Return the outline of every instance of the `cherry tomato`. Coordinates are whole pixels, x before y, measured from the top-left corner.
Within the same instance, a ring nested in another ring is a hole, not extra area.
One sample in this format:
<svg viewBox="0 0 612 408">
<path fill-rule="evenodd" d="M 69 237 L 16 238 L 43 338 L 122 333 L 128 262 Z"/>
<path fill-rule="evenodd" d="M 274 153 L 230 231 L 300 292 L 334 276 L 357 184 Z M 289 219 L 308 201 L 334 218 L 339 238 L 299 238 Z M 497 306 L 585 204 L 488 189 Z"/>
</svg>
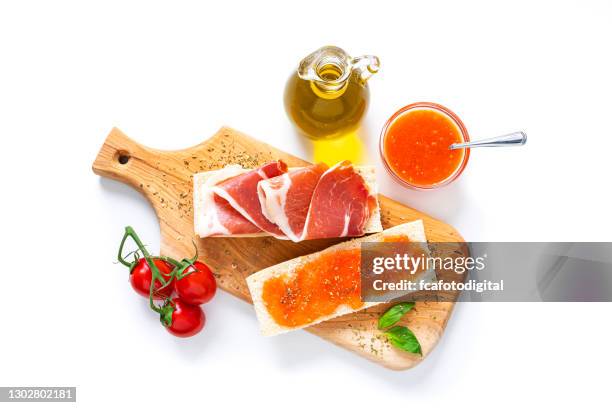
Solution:
<svg viewBox="0 0 612 408">
<path fill-rule="evenodd" d="M 216 281 L 209 267 L 202 262 L 196 261 L 183 272 L 187 275 L 175 281 L 175 289 L 177 294 L 183 301 L 192 305 L 201 305 L 211 300 L 216 292 Z"/>
<path fill-rule="evenodd" d="M 201 331 L 205 324 L 205 314 L 200 306 L 194 306 L 184 302 L 181 298 L 174 297 L 171 303 L 173 307 L 171 322 L 170 326 L 165 327 L 172 334 L 178 337 L 189 337 L 194 335 Z"/>
<path fill-rule="evenodd" d="M 144 297 L 149 298 L 150 287 L 152 278 L 152 272 L 145 258 L 140 258 L 130 270 L 130 281 L 131 285 L 136 292 Z M 173 269 L 173 265 L 161 259 L 156 259 L 152 260 L 164 277 L 165 278 L 169 278 Z M 154 299 L 158 299 L 167 298 L 171 296 L 173 289 L 173 284 L 169 285 L 159 292 L 156 291 L 162 286 L 162 282 L 156 281 L 155 286 Z"/>
</svg>

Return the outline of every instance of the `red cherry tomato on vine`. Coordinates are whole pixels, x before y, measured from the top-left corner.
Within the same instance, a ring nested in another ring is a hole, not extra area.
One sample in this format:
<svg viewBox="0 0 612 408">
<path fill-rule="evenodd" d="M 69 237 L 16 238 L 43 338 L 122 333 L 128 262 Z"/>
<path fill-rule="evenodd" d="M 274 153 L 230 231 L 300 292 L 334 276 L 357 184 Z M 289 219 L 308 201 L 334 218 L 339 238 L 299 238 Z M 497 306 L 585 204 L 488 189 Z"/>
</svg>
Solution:
<svg viewBox="0 0 612 408">
<path fill-rule="evenodd" d="M 170 303 L 172 305 L 171 320 L 171 324 L 165 328 L 172 334 L 178 337 L 189 337 L 194 335 L 201 331 L 205 324 L 205 315 L 201 307 L 188 304 L 179 298 L 174 297 Z M 163 321 L 163 314 L 162 316 L 162 323 Z"/>
<path fill-rule="evenodd" d="M 150 288 L 152 277 L 152 272 L 145 258 L 140 258 L 133 266 L 130 271 L 130 281 L 131 285 L 136 292 L 144 297 L 149 298 Z M 166 279 L 169 278 L 174 266 L 168 262 L 161 259 L 153 259 L 154 264 L 156 265 L 160 272 Z M 173 291 L 173 285 L 171 284 L 158 292 L 158 290 L 163 284 L 159 281 L 155 281 L 155 291 L 153 297 L 155 299 L 169 298 Z"/>
<path fill-rule="evenodd" d="M 214 296 L 216 292 L 216 281 L 209 267 L 202 262 L 196 261 L 183 272 L 186 274 L 183 278 L 176 280 L 174 284 L 177 295 L 183 301 L 192 305 L 201 305 L 211 300 Z"/>
</svg>

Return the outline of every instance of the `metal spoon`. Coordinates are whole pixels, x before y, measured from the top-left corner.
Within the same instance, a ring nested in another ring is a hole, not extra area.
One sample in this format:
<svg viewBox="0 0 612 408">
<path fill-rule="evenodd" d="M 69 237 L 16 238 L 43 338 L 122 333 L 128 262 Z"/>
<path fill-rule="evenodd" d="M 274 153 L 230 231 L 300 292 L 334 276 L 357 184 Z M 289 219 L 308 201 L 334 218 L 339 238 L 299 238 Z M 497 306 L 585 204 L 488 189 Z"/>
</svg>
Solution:
<svg viewBox="0 0 612 408">
<path fill-rule="evenodd" d="M 527 137 L 526 132 L 520 131 L 504 135 L 480 140 L 467 142 L 463 143 L 455 143 L 449 146 L 450 150 L 465 148 L 484 147 L 494 147 L 517 146 L 523 145 L 527 142 Z"/>
</svg>

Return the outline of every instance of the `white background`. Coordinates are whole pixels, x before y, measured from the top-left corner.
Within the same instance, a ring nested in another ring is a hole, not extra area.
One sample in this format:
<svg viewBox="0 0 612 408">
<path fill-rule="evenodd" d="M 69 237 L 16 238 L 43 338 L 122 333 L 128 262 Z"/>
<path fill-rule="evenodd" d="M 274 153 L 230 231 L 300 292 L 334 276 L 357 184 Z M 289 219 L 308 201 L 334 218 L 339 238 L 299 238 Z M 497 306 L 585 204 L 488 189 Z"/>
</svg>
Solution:
<svg viewBox="0 0 612 408">
<path fill-rule="evenodd" d="M 3 260 L 0 303 L 0 385 L 77 385 L 79 406 L 126 404 L 161 406 L 267 403 L 271 406 L 372 406 L 400 402 L 405 406 L 546 404 L 593 406 L 609 403 L 611 304 L 459 304 L 438 347 L 418 368 L 403 372 L 391 372 L 301 331 L 270 339 L 260 337 L 252 307 L 221 292 L 207 307 L 208 327 L 197 337 L 181 341 L 167 334 L 128 285 L 126 269 L 113 263 L 123 226 L 131 223 L 155 251 L 159 238 L 158 223 L 148 202 L 127 186 L 100 178 L 91 173 L 91 163 L 110 128 L 116 125 L 133 138 L 152 147 L 172 149 L 198 144 L 225 123 L 309 160 L 312 147 L 296 135 L 285 116 L 281 99 L 285 80 L 303 56 L 322 45 L 335 43 L 355 55 L 370 53 L 381 57 L 382 71 L 370 81 L 372 100 L 362 132 L 371 163 L 378 164 L 381 192 L 453 224 L 469 240 L 599 240 L 610 241 L 610 189 L 612 81 L 612 3 L 604 1 L 507 2 L 405 1 L 214 2 L 40 1 L 0 2 L 0 117 Z M 380 166 L 376 148 L 378 134 L 385 120 L 399 107 L 422 99 L 447 105 L 463 119 L 473 139 L 526 129 L 530 138 L 524 149 L 474 150 L 462 179 L 448 187 L 431 193 L 407 192 L 392 182 Z"/>
</svg>

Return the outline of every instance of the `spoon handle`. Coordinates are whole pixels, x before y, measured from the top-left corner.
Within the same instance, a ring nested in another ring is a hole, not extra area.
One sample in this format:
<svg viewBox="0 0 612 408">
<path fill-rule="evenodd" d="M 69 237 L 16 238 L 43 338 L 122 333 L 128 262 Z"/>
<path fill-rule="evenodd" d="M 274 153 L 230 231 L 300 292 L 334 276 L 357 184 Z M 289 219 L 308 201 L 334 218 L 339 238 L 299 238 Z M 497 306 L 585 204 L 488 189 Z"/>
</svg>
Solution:
<svg viewBox="0 0 612 408">
<path fill-rule="evenodd" d="M 485 147 L 496 147 L 515 146 L 524 145 L 527 140 L 527 136 L 525 132 L 521 131 L 504 135 L 480 140 L 463 143 L 454 143 L 449 147 L 451 150 L 464 148 Z"/>
</svg>

